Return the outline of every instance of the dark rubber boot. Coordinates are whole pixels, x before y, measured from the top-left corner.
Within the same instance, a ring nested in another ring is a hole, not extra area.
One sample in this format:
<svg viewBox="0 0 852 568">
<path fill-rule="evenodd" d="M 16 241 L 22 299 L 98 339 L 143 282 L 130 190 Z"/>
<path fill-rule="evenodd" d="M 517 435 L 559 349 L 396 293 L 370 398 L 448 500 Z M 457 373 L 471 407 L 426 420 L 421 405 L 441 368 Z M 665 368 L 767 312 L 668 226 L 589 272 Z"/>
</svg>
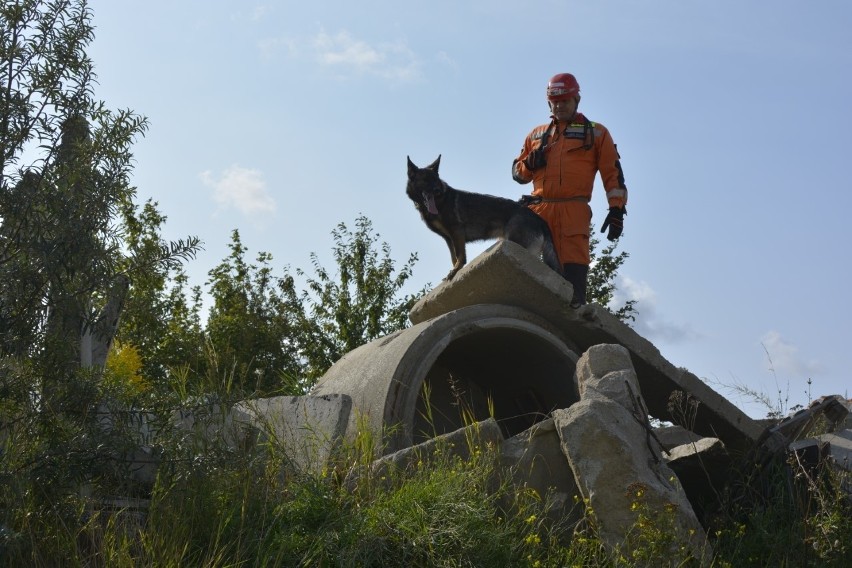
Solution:
<svg viewBox="0 0 852 568">
<path fill-rule="evenodd" d="M 575 309 L 587 303 L 586 302 L 587 281 L 589 266 L 587 265 L 572 263 L 568 263 L 563 265 L 564 272 L 563 273 L 564 278 L 572 284 L 573 288 L 573 295 L 570 306 Z"/>
</svg>

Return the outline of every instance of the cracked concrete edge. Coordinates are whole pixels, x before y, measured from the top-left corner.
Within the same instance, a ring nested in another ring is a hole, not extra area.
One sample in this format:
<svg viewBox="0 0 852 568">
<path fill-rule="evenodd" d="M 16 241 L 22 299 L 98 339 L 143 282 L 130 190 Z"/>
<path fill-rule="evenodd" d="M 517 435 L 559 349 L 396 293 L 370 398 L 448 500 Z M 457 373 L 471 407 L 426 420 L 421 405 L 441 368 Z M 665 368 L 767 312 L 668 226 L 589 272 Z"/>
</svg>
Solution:
<svg viewBox="0 0 852 568">
<path fill-rule="evenodd" d="M 451 281 L 443 281 L 417 302 L 410 312 L 409 319 L 415 324 L 428 320 L 458 308 L 476 304 L 491 304 L 500 303 L 524 307 L 537 299 L 545 301 L 548 307 L 559 309 L 564 300 L 566 308 L 573 294 L 572 285 L 517 244 L 506 241 L 498 241 L 462 268 Z M 513 295 L 518 295 L 517 302 L 508 301 Z"/>
</svg>

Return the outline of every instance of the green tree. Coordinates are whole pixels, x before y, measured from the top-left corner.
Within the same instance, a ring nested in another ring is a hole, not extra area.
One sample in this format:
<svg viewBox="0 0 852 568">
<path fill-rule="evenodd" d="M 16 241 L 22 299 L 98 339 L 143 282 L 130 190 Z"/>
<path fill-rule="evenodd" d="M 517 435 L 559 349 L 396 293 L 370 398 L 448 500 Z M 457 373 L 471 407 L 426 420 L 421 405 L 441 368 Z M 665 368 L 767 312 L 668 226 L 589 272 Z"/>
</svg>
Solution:
<svg viewBox="0 0 852 568">
<path fill-rule="evenodd" d="M 388 243 L 381 243 L 368 218 L 357 217 L 354 233 L 342 222 L 332 232 L 335 244 L 332 250 L 337 270 L 332 274 L 321 265 L 316 252 L 310 255 L 314 271 L 313 277 L 298 268 L 293 275 L 287 267 L 283 277 L 275 277 L 271 267 L 272 255 L 260 251 L 254 264 L 246 261 L 246 249 L 237 230 L 233 230 L 229 256 L 209 272 L 208 290 L 213 302 L 204 332 L 207 343 L 207 367 L 193 374 L 192 381 L 201 389 L 212 382 L 228 383 L 243 393 L 285 392 L 289 394 L 302 394 L 343 354 L 363 344 L 408 326 L 407 313 L 425 289 L 414 295 L 400 295 L 410 276 L 417 257 L 413 253 L 398 273 Z"/>
<path fill-rule="evenodd" d="M 132 141 L 147 129 L 147 120 L 128 111 L 112 112 L 93 98 L 94 71 L 85 49 L 94 36 L 90 11 L 84 1 L 48 2 L 22 1 L 2 5 L 0 33 L 0 138 L 2 142 L 0 194 L 0 309 L 3 355 L 46 355 L 43 342 L 55 339 L 68 344 L 87 326 L 93 326 L 98 307 L 108 298 L 118 275 L 137 277 L 153 264 L 173 265 L 193 255 L 198 240 L 175 243 L 146 257 L 122 254 L 122 227 L 116 213 L 133 198 L 136 190 L 129 185 Z"/>
<path fill-rule="evenodd" d="M 278 288 L 278 279 L 273 276 L 270 264 L 272 256 L 264 251 L 257 255 L 257 264 L 247 263 L 245 259 L 246 247 L 242 244 L 238 230 L 233 230 L 230 246 L 230 255 L 209 272 L 208 286 L 213 303 L 207 322 L 206 333 L 210 348 L 208 362 L 210 366 L 198 379 L 213 373 L 218 374 L 222 382 L 234 382 L 241 390 L 270 393 L 281 384 L 281 374 L 294 375 L 299 373 L 297 352 L 291 338 L 292 330 L 284 299 Z"/>
<path fill-rule="evenodd" d="M 4 443 L 0 458 L 0 513 L 15 509 L 4 507 L 17 498 L 44 498 L 49 507 L 56 492 L 106 478 L 103 469 L 112 466 L 115 454 L 105 443 L 94 412 L 106 395 L 98 377 L 128 285 L 143 280 L 152 266 L 175 267 L 195 254 L 199 243 L 194 237 L 145 251 L 128 250 L 121 210 L 135 199 L 135 189 L 130 184 L 132 142 L 146 131 L 148 121 L 128 110 L 112 111 L 94 97 L 95 73 L 86 49 L 94 36 L 91 13 L 85 0 L 46 1 L 20 0 L 0 4 L 0 226 L 0 428 Z M 91 345 L 103 347 L 97 354 Z"/>
<path fill-rule="evenodd" d="M 591 263 L 588 278 L 588 287 L 587 296 L 589 301 L 605 307 L 623 322 L 628 323 L 635 320 L 636 310 L 636 300 L 627 300 L 622 306 L 613 306 L 612 303 L 616 289 L 615 283 L 619 270 L 625 261 L 629 258 L 629 254 L 625 251 L 615 254 L 618 241 L 608 243 L 598 254 L 597 248 L 600 242 L 591 231 L 590 246 Z"/>
<path fill-rule="evenodd" d="M 336 361 L 346 353 L 381 336 L 403 329 L 408 325 L 408 313 L 415 302 L 426 292 L 425 288 L 414 294 L 401 294 L 411 275 L 418 256 L 413 252 L 398 272 L 387 242 L 379 243 L 380 235 L 374 232 L 371 221 L 363 215 L 356 219 L 354 232 L 341 222 L 332 232 L 334 243 L 333 252 L 337 273 L 333 275 L 321 265 L 315 252 L 311 256 L 315 276 L 306 278 L 306 289 L 298 291 L 295 277 L 288 272 L 282 282 L 282 287 L 290 315 L 293 320 L 293 338 L 303 366 L 302 375 L 307 381 L 301 386 L 306 390 Z M 301 279 L 307 275 L 297 268 L 295 275 Z"/>
<path fill-rule="evenodd" d="M 156 393 L 170 392 L 176 372 L 195 373 L 204 368 L 204 338 L 201 319 L 201 287 L 188 288 L 188 278 L 182 266 L 169 263 L 155 262 L 159 258 L 166 255 L 171 245 L 163 240 L 160 231 L 167 218 L 158 211 L 156 203 L 149 200 L 141 208 L 130 202 L 125 203 L 122 211 L 125 246 L 133 259 L 153 259 L 144 270 L 137 270 L 130 293 L 124 306 L 118 337 L 125 346 L 130 346 L 138 352 L 142 362 L 140 373 Z"/>
</svg>

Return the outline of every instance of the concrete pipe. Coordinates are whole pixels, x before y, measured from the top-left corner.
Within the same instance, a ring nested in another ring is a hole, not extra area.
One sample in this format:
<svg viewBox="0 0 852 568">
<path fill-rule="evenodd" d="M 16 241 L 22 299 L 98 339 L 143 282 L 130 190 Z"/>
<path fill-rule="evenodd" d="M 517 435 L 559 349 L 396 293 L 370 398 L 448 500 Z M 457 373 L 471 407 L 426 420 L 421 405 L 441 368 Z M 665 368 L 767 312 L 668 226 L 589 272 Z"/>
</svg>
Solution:
<svg viewBox="0 0 852 568">
<path fill-rule="evenodd" d="M 455 310 L 374 341 L 350 352 L 333 365 L 312 390 L 311 395 L 344 394 L 352 398 L 353 408 L 347 429 L 347 438 L 352 438 L 359 427 L 367 427 L 384 445 L 377 453 L 387 454 L 494 415 L 506 437 L 520 433 L 544 418 L 554 409 L 568 407 L 579 399 L 573 376 L 578 356 L 574 345 L 544 319 L 524 309 L 505 305 L 479 304 Z"/>
</svg>

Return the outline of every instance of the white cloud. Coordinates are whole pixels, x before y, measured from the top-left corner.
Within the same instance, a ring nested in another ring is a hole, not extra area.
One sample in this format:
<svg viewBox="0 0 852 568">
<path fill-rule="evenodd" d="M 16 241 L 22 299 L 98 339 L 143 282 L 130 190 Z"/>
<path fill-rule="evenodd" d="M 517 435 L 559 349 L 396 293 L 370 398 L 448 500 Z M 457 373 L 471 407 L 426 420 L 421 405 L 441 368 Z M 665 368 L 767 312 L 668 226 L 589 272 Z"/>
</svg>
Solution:
<svg viewBox="0 0 852 568">
<path fill-rule="evenodd" d="M 363 41 L 353 39 L 348 32 L 343 31 L 333 37 L 321 31 L 313 41 L 317 51 L 318 58 L 322 63 L 330 65 L 341 64 L 364 68 L 373 67 L 385 62 L 385 55 L 381 53 Z"/>
<path fill-rule="evenodd" d="M 271 214 L 276 211 L 277 206 L 274 200 L 268 192 L 262 173 L 258 170 L 244 168 L 237 165 L 233 165 L 227 169 L 217 178 L 209 171 L 200 172 L 199 176 L 206 187 L 212 188 L 214 201 L 223 209 L 236 209 L 245 215 Z"/>
<path fill-rule="evenodd" d="M 680 324 L 663 319 L 657 312 L 657 299 L 655 291 L 645 282 L 639 282 L 627 277 L 619 276 L 613 297 L 612 304 L 616 309 L 630 300 L 635 300 L 636 318 L 632 325 L 636 332 L 650 340 L 661 340 L 676 343 L 695 340 L 700 338 L 701 334 L 686 324 Z"/>
<path fill-rule="evenodd" d="M 810 378 L 824 370 L 822 364 L 815 360 L 805 360 L 799 353 L 799 348 L 787 341 L 776 330 L 770 330 L 761 338 L 760 342 L 766 352 L 769 370 L 778 375 L 799 379 Z"/>
<path fill-rule="evenodd" d="M 412 51 L 402 42 L 389 43 L 385 42 L 372 45 L 363 40 L 355 38 L 345 30 L 333 35 L 320 31 L 311 42 L 317 59 L 323 65 L 344 71 L 348 70 L 358 74 L 369 74 L 391 79 L 407 81 L 417 79 L 419 75 L 418 64 Z"/>
<path fill-rule="evenodd" d="M 256 44 L 264 58 L 271 58 L 280 51 L 286 51 L 290 57 L 307 57 L 317 62 L 324 68 L 330 70 L 342 77 L 353 75 L 369 75 L 391 80 L 407 82 L 420 80 L 420 64 L 416 56 L 403 41 L 371 43 L 355 37 L 345 29 L 332 35 L 322 30 L 312 38 L 302 39 L 284 37 L 263 39 Z"/>
</svg>

